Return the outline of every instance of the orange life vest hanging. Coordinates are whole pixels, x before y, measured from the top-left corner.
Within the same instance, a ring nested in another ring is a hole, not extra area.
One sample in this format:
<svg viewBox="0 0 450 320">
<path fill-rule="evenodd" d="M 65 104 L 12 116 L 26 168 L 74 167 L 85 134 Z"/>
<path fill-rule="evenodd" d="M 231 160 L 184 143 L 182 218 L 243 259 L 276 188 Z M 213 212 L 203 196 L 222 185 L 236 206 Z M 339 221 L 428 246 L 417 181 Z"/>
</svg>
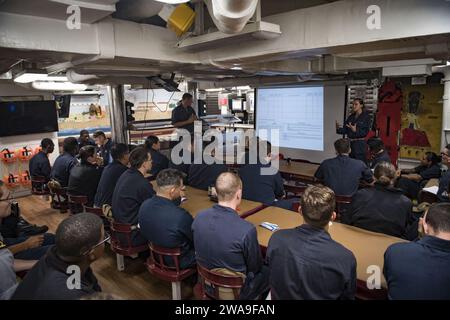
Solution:
<svg viewBox="0 0 450 320">
<path fill-rule="evenodd" d="M 27 147 L 28 146 L 24 146 L 16 151 L 16 156 L 22 161 L 27 161 L 31 159 L 33 155 L 33 153 L 32 149 Z"/>
<path fill-rule="evenodd" d="M 10 150 L 6 148 L 2 150 L 0 154 L 1 155 L 1 159 L 3 162 L 10 163 L 14 162 L 18 159 L 15 156 L 15 154 L 9 151 Z"/>
<path fill-rule="evenodd" d="M 17 175 L 10 173 L 9 175 L 5 176 L 4 177 L 3 181 L 7 187 L 12 188 L 14 188 L 20 185 L 18 184 L 20 183 L 18 175 Z"/>
<path fill-rule="evenodd" d="M 24 171 L 26 172 L 21 173 L 19 178 L 22 185 L 30 185 L 31 183 L 31 178 L 30 174 L 28 170 Z"/>
</svg>

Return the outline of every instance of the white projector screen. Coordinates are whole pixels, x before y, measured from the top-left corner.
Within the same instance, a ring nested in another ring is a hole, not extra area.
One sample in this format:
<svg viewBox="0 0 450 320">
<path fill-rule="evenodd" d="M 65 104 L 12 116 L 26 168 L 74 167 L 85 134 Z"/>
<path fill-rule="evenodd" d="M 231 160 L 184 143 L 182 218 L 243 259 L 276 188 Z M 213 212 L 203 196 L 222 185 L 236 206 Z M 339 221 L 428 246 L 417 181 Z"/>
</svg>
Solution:
<svg viewBox="0 0 450 320">
<path fill-rule="evenodd" d="M 279 143 L 270 141 L 280 147 L 288 148 L 320 151 L 324 151 L 324 90 L 323 86 L 305 86 L 303 87 L 267 88 L 258 88 L 256 102 L 256 125 L 257 135 L 260 129 L 267 129 L 269 141 L 271 136 L 270 131 L 274 129 L 279 129 Z"/>
</svg>

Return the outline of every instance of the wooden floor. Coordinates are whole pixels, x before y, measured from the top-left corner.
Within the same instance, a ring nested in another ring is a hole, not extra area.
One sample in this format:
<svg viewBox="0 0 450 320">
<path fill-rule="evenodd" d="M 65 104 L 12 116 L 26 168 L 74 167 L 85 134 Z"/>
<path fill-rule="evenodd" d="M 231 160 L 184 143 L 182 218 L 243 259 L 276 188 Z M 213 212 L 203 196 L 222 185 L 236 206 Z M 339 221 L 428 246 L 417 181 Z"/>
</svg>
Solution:
<svg viewBox="0 0 450 320">
<path fill-rule="evenodd" d="M 158 280 L 148 273 L 144 265 L 144 260 L 139 258 L 135 259 L 125 258 L 125 271 L 119 272 L 116 268 L 116 262 L 115 255 L 107 244 L 103 258 L 93 263 L 92 268 L 98 279 L 103 291 L 114 295 L 123 299 L 149 299 L 154 300 L 171 299 L 171 287 L 170 283 Z M 58 225 L 61 221 L 69 216 L 68 213 L 62 214 L 58 211 L 51 208 L 49 202 L 38 196 L 29 196 L 17 199 L 18 200 L 22 216 L 31 223 L 41 225 L 47 225 L 50 232 L 54 233 Z M 192 289 L 189 285 L 183 284 L 182 289 L 183 299 L 192 299 Z"/>
</svg>

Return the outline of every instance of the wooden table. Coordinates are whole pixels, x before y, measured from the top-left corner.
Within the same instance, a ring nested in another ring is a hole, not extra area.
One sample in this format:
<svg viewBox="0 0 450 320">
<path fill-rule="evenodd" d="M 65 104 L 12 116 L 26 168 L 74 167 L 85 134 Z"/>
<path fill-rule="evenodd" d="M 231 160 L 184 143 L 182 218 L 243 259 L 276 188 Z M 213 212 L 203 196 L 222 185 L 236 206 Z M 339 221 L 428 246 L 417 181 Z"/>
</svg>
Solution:
<svg viewBox="0 0 450 320">
<path fill-rule="evenodd" d="M 318 164 L 306 163 L 290 161 L 290 163 L 283 160 L 279 162 L 279 170 L 285 178 L 296 178 L 301 180 L 310 181 L 314 181 L 314 175 L 317 170 L 320 166 Z"/>
<path fill-rule="evenodd" d="M 335 222 L 329 227 L 329 232 L 332 238 L 353 252 L 357 261 L 357 278 L 365 283 L 370 274 L 367 273 L 367 268 L 371 265 L 379 266 L 382 273 L 384 261 L 384 254 L 386 250 L 391 244 L 399 242 L 405 242 L 405 240 L 387 235 L 372 232 Z M 246 220 L 250 222 L 257 227 L 258 239 L 261 246 L 266 247 L 273 232 L 259 226 L 263 222 L 269 222 L 277 224 L 282 229 L 294 228 L 303 223 L 303 219 L 298 213 L 275 207 L 268 207 L 246 218 Z M 386 288 L 386 282 L 382 274 L 382 286 Z"/>
<path fill-rule="evenodd" d="M 198 213 L 213 206 L 216 202 L 210 200 L 208 196 L 208 192 L 204 190 L 197 189 L 186 185 L 185 197 L 188 199 L 182 203 L 180 206 L 190 212 L 194 219 Z M 244 216 L 256 211 L 265 207 L 261 203 L 247 200 L 243 200 L 238 208 L 238 213 L 240 216 Z M 156 192 L 156 181 L 151 182 Z"/>
</svg>

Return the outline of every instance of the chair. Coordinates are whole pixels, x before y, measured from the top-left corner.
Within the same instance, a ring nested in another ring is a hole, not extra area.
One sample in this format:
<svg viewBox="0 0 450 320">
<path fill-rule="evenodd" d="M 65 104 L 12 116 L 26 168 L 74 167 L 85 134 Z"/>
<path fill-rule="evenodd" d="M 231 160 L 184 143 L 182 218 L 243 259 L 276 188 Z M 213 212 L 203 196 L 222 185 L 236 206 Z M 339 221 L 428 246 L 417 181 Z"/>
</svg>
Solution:
<svg viewBox="0 0 450 320">
<path fill-rule="evenodd" d="M 53 209 L 59 209 L 62 214 L 66 213 L 68 208 L 68 199 L 66 191 L 66 189 L 62 188 L 53 188 L 49 186 L 49 188 L 50 194 L 52 198 L 52 202 L 51 205 Z"/>
<path fill-rule="evenodd" d="M 336 195 L 336 207 L 337 221 L 340 221 L 345 214 L 349 208 L 349 204 L 350 205 L 352 201 L 352 197 L 350 196 L 348 196 Z"/>
<path fill-rule="evenodd" d="M 284 184 L 284 188 L 287 194 L 287 198 L 301 197 L 306 189 L 307 189 L 308 185 L 297 181 L 291 181 L 289 182 Z"/>
<path fill-rule="evenodd" d="M 32 194 L 35 195 L 40 195 L 40 196 L 49 194 L 49 189 L 48 191 L 45 187 L 47 180 L 45 177 L 41 176 L 32 176 L 31 178 Z"/>
<path fill-rule="evenodd" d="M 148 250 L 148 245 L 146 244 L 141 245 L 137 246 L 133 246 L 131 238 L 131 235 L 133 231 L 137 230 L 137 226 L 129 224 L 120 223 L 114 222 L 112 219 L 110 228 L 111 232 L 111 247 L 112 251 L 116 253 L 117 268 L 119 272 L 125 270 L 124 256 L 134 257 L 133 258 L 137 257 L 138 253 L 143 252 Z M 119 235 L 122 235 L 122 242 L 120 239 Z"/>
<path fill-rule="evenodd" d="M 205 300 L 213 299 L 214 300 L 223 300 L 224 290 L 232 291 L 232 296 L 235 300 L 239 300 L 240 291 L 244 283 L 244 281 L 242 277 L 238 275 L 229 275 L 209 270 L 197 263 L 197 267 L 198 273 L 200 277 L 200 282 L 194 290 L 198 298 Z M 214 290 L 208 290 L 208 287 Z"/>
<path fill-rule="evenodd" d="M 106 232 L 109 232 L 111 227 L 111 222 L 108 217 L 105 216 L 102 208 L 89 207 L 84 205 L 83 208 L 84 208 L 84 212 L 94 214 L 98 216 L 103 220 L 104 228 Z"/>
<path fill-rule="evenodd" d="M 75 214 L 84 212 L 84 207 L 87 203 L 88 201 L 88 197 L 83 195 L 72 195 L 68 194 L 68 200 L 69 210 L 71 214 Z"/>
<path fill-rule="evenodd" d="M 196 268 L 180 269 L 179 257 L 181 256 L 181 248 L 165 248 L 149 243 L 150 255 L 145 264 L 149 272 L 153 275 L 164 281 L 172 282 L 172 300 L 181 300 L 181 281 L 196 273 Z M 166 257 L 173 260 L 175 266 L 173 267 L 168 266 L 164 261 Z"/>
<path fill-rule="evenodd" d="M 418 203 L 429 202 L 427 203 L 433 204 L 431 203 L 439 202 L 439 198 L 434 194 L 430 192 L 422 190 L 421 190 L 418 195 Z"/>
</svg>

